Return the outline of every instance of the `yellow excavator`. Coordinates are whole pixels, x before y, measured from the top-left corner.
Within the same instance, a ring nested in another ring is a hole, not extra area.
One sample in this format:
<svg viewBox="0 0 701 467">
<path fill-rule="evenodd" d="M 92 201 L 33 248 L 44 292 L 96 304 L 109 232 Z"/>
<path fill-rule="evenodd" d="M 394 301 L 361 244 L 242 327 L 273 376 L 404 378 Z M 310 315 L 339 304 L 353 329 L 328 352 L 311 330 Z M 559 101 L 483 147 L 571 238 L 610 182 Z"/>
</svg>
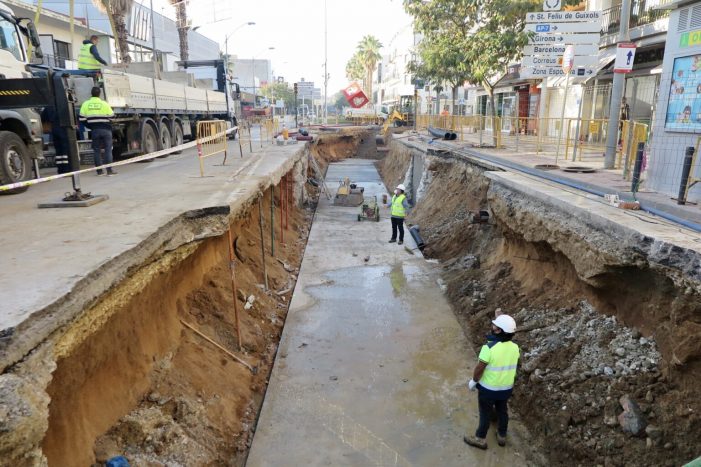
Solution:
<svg viewBox="0 0 701 467">
<path fill-rule="evenodd" d="M 385 121 L 384 126 L 383 124 L 382 134 L 387 134 L 389 128 L 394 122 L 396 126 L 402 126 L 406 125 L 408 120 L 408 116 L 401 114 L 396 108 L 389 116 Z"/>
</svg>

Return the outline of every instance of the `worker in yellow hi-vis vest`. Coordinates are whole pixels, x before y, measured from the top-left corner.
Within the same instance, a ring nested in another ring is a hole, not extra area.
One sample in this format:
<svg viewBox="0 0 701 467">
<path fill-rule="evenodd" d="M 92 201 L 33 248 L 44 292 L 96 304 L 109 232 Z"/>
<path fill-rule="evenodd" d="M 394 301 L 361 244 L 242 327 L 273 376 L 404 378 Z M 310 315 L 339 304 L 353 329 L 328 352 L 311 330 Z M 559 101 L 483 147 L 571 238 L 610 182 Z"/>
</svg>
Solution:
<svg viewBox="0 0 701 467">
<path fill-rule="evenodd" d="M 79 52 L 78 61 L 78 70 L 87 70 L 100 69 L 102 65 L 107 65 L 106 61 L 101 58 L 97 49 L 97 45 L 99 40 L 98 36 L 92 35 L 89 40 L 84 40 Z"/>
<path fill-rule="evenodd" d="M 492 409 L 496 409 L 498 423 L 497 434 L 497 443 L 501 446 L 505 446 L 508 426 L 508 412 L 507 403 L 512 394 L 520 352 L 518 345 L 511 341 L 516 331 L 516 321 L 510 316 L 502 313 L 492 321 L 492 330 L 494 339 L 490 339 L 482 348 L 479 355 L 479 360 L 472 377 L 468 384 L 470 391 L 478 390 L 479 425 L 474 436 L 465 435 L 464 440 L 467 444 L 482 449 L 488 449 L 486 437 L 489 428 Z"/>
<path fill-rule="evenodd" d="M 392 236 L 388 243 L 396 243 L 398 237 L 398 244 L 402 246 L 404 237 L 404 222 L 408 209 L 410 209 L 410 205 L 407 200 L 405 193 L 406 188 L 403 184 L 399 184 L 395 190 L 390 202 L 386 205 L 391 209 L 391 214 Z"/>
</svg>

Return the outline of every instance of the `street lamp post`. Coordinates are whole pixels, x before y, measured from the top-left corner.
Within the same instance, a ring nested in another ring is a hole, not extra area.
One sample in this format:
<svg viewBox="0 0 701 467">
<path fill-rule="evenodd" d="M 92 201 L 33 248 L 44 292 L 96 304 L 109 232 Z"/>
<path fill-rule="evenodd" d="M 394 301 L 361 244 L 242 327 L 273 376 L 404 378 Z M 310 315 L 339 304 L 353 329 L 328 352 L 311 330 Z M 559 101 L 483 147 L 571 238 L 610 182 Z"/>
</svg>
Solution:
<svg viewBox="0 0 701 467">
<path fill-rule="evenodd" d="M 229 77 L 229 62 L 228 45 L 228 41 L 233 35 L 237 31 L 246 26 L 252 26 L 257 23 L 250 21 L 249 22 L 245 22 L 236 27 L 232 32 L 225 36 L 225 55 L 224 59 L 225 73 L 225 91 L 227 99 L 227 113 L 231 112 L 230 111 L 228 103 L 229 101 L 230 88 Z"/>
</svg>

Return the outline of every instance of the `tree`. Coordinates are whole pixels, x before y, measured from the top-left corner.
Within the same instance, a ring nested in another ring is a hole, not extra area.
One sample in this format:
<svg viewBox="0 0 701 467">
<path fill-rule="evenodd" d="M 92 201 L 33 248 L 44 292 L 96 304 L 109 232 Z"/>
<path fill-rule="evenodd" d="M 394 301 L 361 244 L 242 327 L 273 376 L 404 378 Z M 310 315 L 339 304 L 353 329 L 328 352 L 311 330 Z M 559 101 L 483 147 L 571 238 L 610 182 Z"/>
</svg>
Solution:
<svg viewBox="0 0 701 467">
<path fill-rule="evenodd" d="M 406 11 L 414 17 L 414 27 L 424 36 L 419 47 L 421 58 L 430 62 L 430 71 L 445 68 L 451 69 L 438 75 L 450 75 L 481 84 L 489 95 L 490 110 L 492 117 L 496 116 L 494 97 L 494 85 L 506 73 L 508 64 L 520 58 L 523 47 L 528 41 L 529 33 L 524 32 L 525 18 L 527 12 L 537 9 L 539 2 L 531 0 L 434 0 L 427 2 L 420 0 L 403 0 Z M 455 79 L 450 84 L 457 83 Z"/>
<path fill-rule="evenodd" d="M 262 95 L 270 99 L 283 99 L 287 109 L 294 109 L 295 105 L 295 100 L 294 91 L 285 83 L 269 83 L 263 86 L 262 86 L 260 91 Z"/>
<path fill-rule="evenodd" d="M 132 58 L 129 56 L 128 39 L 128 31 L 126 25 L 126 17 L 131 11 L 133 0 L 91 0 L 97 9 L 108 16 L 117 48 L 117 59 L 122 63 L 130 63 Z"/>
<path fill-rule="evenodd" d="M 365 73 L 363 65 L 360 60 L 358 52 L 356 52 L 347 63 L 345 71 L 348 79 L 352 81 L 361 80 L 365 83 Z"/>
<path fill-rule="evenodd" d="M 189 60 L 189 52 L 188 33 L 189 29 L 187 15 L 187 5 L 186 0 L 170 0 L 170 2 L 174 7 L 176 11 L 176 22 L 178 31 L 179 39 L 180 60 Z"/>
<path fill-rule="evenodd" d="M 382 57 L 380 53 L 382 45 L 377 38 L 371 35 L 367 35 L 362 38 L 357 47 L 358 59 L 362 65 L 365 71 L 365 75 L 366 79 L 364 88 L 368 97 L 372 101 L 372 77 L 378 62 Z"/>
</svg>

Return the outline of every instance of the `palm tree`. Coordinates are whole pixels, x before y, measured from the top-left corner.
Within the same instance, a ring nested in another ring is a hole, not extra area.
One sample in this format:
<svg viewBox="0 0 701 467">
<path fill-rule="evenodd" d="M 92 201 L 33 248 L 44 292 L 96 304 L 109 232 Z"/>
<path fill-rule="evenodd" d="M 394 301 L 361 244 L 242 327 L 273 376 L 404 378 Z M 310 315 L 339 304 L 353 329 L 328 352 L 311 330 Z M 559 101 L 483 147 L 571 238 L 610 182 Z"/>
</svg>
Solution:
<svg viewBox="0 0 701 467">
<path fill-rule="evenodd" d="M 107 15 L 111 26 L 118 52 L 117 54 L 118 60 L 122 63 L 131 63 L 131 58 L 128 52 L 128 32 L 126 24 L 126 17 L 131 11 L 133 0 L 92 0 L 93 3 L 99 10 Z"/>
<path fill-rule="evenodd" d="M 373 101 L 372 94 L 372 77 L 378 62 L 382 57 L 380 53 L 382 45 L 377 38 L 371 35 L 367 35 L 362 38 L 357 47 L 357 51 L 360 63 L 363 65 L 366 77 L 365 86 L 366 93 L 371 102 Z"/>
<path fill-rule="evenodd" d="M 176 13 L 176 22 L 178 30 L 179 40 L 180 60 L 189 60 L 189 52 L 188 35 L 189 27 L 187 23 L 187 4 L 186 0 L 170 0 L 170 3 L 175 7 Z"/>
</svg>

